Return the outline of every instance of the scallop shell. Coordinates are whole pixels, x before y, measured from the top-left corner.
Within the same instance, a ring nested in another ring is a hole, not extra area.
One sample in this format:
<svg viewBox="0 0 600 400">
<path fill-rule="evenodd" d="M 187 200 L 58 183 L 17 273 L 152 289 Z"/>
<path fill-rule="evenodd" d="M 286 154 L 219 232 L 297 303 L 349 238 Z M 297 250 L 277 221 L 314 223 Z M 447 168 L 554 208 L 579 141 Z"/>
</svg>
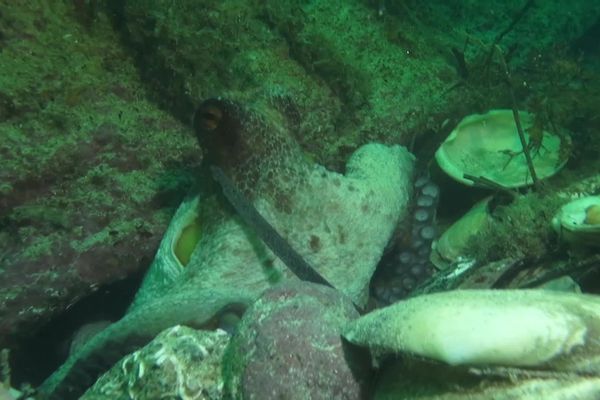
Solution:
<svg viewBox="0 0 600 400">
<path fill-rule="evenodd" d="M 464 177 L 465 174 L 485 178 L 508 188 L 522 187 L 533 184 L 516 127 L 512 110 L 492 110 L 487 113 L 471 115 L 464 118 L 441 145 L 435 155 L 436 160 L 441 168 L 454 179 L 469 186 L 473 185 L 472 181 Z M 552 176 L 562 168 L 567 160 L 561 156 L 561 138 L 551 132 L 543 131 L 541 147 L 531 152 L 533 164 L 538 178 L 542 179 Z M 528 132 L 534 124 L 534 115 L 527 112 L 519 112 L 520 117 L 525 134 L 526 141 L 531 140 Z"/>
</svg>

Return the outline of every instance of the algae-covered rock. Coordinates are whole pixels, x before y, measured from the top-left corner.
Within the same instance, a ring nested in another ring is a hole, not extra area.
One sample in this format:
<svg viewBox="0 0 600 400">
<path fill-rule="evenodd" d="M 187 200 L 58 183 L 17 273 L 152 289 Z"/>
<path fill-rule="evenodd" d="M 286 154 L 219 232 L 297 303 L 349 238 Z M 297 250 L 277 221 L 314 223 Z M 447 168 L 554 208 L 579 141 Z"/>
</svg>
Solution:
<svg viewBox="0 0 600 400">
<path fill-rule="evenodd" d="M 508 101 L 502 73 L 488 56 L 495 43 L 510 51 L 510 66 L 515 66 L 515 81 L 531 83 L 540 80 L 538 60 L 543 62 L 557 54 L 557 43 L 567 44 L 584 34 L 600 15 L 600 10 L 587 0 L 576 0 L 567 5 L 552 2 L 534 3 L 512 24 L 525 4 L 517 0 L 489 2 L 437 1 L 430 2 L 356 1 L 283 1 L 271 2 L 231 0 L 194 2 L 157 0 L 112 3 L 128 42 L 140 58 L 140 68 L 159 101 L 176 114 L 188 113 L 200 99 L 221 94 L 245 102 L 260 97 L 297 116 L 298 140 L 323 165 L 341 167 L 347 153 L 359 143 L 374 141 L 407 143 L 410 137 L 440 127 L 445 119 L 453 120 L 480 110 L 494 108 Z M 463 54 L 466 71 L 458 71 L 453 51 Z M 378 5 L 386 10 L 378 19 Z M 456 86 L 463 79 L 469 85 Z"/>
<path fill-rule="evenodd" d="M 145 269 L 156 250 L 173 211 L 189 186 L 194 162 L 199 160 L 199 151 L 183 124 L 143 97 L 144 85 L 137 72 L 133 60 L 119 44 L 119 38 L 105 13 L 97 12 L 92 26 L 82 26 L 74 8 L 91 2 L 59 2 L 54 3 L 22 2 L 3 2 L 0 23 L 0 266 L 0 348 L 26 340 L 57 314 L 100 287 L 128 277 Z"/>
<path fill-rule="evenodd" d="M 283 398 L 292 400 L 317 399 L 339 400 L 362 399 L 368 375 L 368 360 L 363 358 L 359 364 L 357 356 L 348 353 L 339 334 L 341 327 L 350 320 L 356 318 L 358 314 L 349 300 L 334 290 L 325 286 L 299 282 L 280 285 L 269 290 L 253 305 L 243 317 L 238 330 L 227 349 L 224 363 L 226 399 L 268 399 Z"/>
</svg>

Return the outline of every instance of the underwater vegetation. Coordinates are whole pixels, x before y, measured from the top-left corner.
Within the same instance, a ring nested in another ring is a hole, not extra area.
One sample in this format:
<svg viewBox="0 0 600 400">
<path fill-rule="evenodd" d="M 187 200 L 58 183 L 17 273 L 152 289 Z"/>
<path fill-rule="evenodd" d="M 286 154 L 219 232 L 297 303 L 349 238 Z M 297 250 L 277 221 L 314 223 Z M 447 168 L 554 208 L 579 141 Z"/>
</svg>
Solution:
<svg viewBox="0 0 600 400">
<path fill-rule="evenodd" d="M 7 2 L 0 13 L 0 297 L 1 397 L 32 396 L 39 399 L 100 398 L 340 398 L 480 399 L 491 398 L 597 398 L 600 386 L 597 343 L 593 339 L 598 330 L 600 191 L 600 52 L 597 41 L 600 6 L 589 0 L 568 2 L 370 1 L 163 1 L 60 1 L 51 3 Z M 468 333 L 480 326 L 490 327 L 475 338 Z M 397 321 L 412 320 L 413 331 Z"/>
</svg>

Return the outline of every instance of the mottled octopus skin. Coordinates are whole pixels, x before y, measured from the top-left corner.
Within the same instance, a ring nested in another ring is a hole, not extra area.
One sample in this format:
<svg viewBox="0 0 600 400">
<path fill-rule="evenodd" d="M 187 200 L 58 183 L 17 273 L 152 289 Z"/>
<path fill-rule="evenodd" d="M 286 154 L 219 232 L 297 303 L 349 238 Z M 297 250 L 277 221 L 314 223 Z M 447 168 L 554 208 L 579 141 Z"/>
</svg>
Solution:
<svg viewBox="0 0 600 400">
<path fill-rule="evenodd" d="M 207 160 L 220 167 L 253 204 L 265 219 L 288 241 L 291 246 L 337 288 L 359 305 L 366 303 L 370 278 L 397 224 L 405 215 L 410 194 L 414 157 L 403 147 L 372 144 L 361 147 L 350 158 L 344 176 L 307 161 L 289 132 L 285 118 L 274 111 L 260 105 L 245 109 L 230 101 L 215 100 L 207 104 L 215 107 L 195 119 L 194 124 L 204 123 L 197 132 Z M 207 176 L 200 177 L 200 190 L 182 202 L 165 234 L 156 257 L 126 315 L 93 338 L 40 386 L 40 399 L 76 399 L 114 357 L 102 363 L 95 362 L 94 354 L 122 355 L 133 349 L 126 345 L 133 342 L 137 345 L 148 342 L 159 332 L 171 326 L 193 322 L 193 326 L 201 326 L 218 316 L 223 308 L 250 304 L 266 289 L 285 279 L 296 279 L 281 261 L 240 220 Z M 172 251 L 179 234 L 193 218 L 200 221 L 202 235 L 184 268 Z"/>
</svg>

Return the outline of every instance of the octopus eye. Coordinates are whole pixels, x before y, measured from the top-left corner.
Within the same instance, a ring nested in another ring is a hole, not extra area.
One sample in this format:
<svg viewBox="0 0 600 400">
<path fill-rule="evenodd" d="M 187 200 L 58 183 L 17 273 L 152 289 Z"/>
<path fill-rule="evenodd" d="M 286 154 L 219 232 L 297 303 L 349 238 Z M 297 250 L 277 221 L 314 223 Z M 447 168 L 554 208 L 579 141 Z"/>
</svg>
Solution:
<svg viewBox="0 0 600 400">
<path fill-rule="evenodd" d="M 212 98 L 204 101 L 198 108 L 194 115 L 193 122 L 193 126 L 197 140 L 204 151 L 208 161 L 210 164 L 221 165 L 231 159 L 236 157 L 237 147 L 240 142 L 243 131 L 243 114 L 238 106 L 233 102 L 216 98 Z"/>
<path fill-rule="evenodd" d="M 193 117 L 193 127 L 199 138 L 204 135 L 209 135 L 225 127 L 231 113 L 231 105 L 222 100 L 213 98 L 205 101 L 198 107 Z"/>
<path fill-rule="evenodd" d="M 200 110 L 199 115 L 197 115 L 198 120 L 198 124 L 206 131 L 211 131 L 217 129 L 223 117 L 223 114 L 221 110 L 215 106 L 208 106 L 205 110 Z"/>
</svg>

